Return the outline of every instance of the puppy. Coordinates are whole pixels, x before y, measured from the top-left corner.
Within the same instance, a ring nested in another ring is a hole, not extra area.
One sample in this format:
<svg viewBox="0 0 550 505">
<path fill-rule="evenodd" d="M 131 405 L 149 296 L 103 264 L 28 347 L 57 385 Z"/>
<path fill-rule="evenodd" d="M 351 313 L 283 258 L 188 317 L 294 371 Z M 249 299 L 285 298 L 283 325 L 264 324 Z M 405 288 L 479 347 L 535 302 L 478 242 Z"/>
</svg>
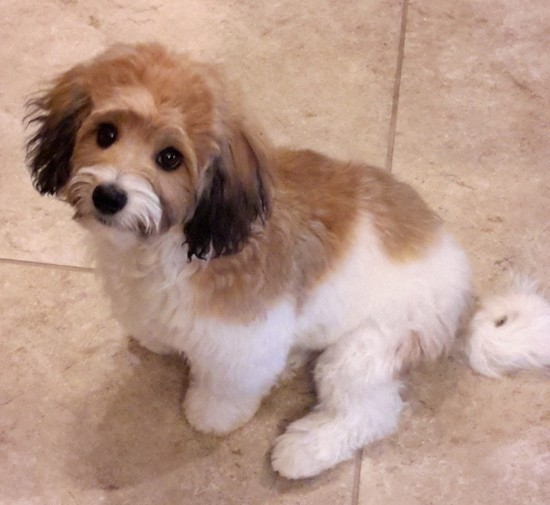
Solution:
<svg viewBox="0 0 550 505">
<path fill-rule="evenodd" d="M 322 351 L 313 370 L 319 403 L 311 413 L 289 425 L 285 433 L 276 439 L 272 455 L 273 468 L 287 478 L 311 477 L 353 456 L 356 450 L 395 431 L 401 410 L 399 373 L 422 359 L 433 359 L 449 350 L 471 295 L 471 276 L 467 257 L 415 191 L 383 171 L 363 164 L 337 161 L 313 151 L 274 148 L 257 125 L 250 124 L 218 69 L 153 45 L 119 45 L 61 75 L 48 90 L 30 102 L 29 121 L 36 127 L 28 145 L 28 162 L 35 186 L 40 193 L 57 195 L 75 208 L 75 219 L 90 231 L 98 270 L 117 316 L 127 331 L 145 347 L 157 353 L 183 352 L 190 362 L 191 380 L 183 405 L 188 422 L 203 433 L 226 434 L 248 422 L 283 371 L 291 352 Z"/>
</svg>

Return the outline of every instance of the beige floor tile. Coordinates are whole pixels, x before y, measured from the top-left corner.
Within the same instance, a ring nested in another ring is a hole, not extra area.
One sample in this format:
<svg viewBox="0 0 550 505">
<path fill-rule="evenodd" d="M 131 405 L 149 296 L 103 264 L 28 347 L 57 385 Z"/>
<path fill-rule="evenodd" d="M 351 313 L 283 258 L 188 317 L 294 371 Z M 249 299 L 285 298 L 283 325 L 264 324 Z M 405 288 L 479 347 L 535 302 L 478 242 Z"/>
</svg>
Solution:
<svg viewBox="0 0 550 505">
<path fill-rule="evenodd" d="M 384 164 L 397 51 L 400 1 L 370 0 L 350 5 L 328 0 L 261 2 L 195 0 L 155 2 L 139 0 L 81 2 L 65 0 L 19 1 L 0 0 L 2 42 L 0 54 L 3 75 L 0 99 L 0 130 L 4 138 L 0 158 L 4 173 L 0 187 L 0 227 L 4 240 L 0 241 L 0 257 L 78 266 L 91 265 L 84 253 L 82 233 L 74 224 L 68 222 L 69 210 L 34 195 L 23 167 L 23 134 L 21 122 L 25 99 L 48 78 L 80 60 L 91 56 L 113 42 L 158 40 L 180 50 L 188 50 L 197 57 L 224 62 L 229 72 L 246 92 L 249 106 L 276 142 L 320 149 L 337 156 L 359 158 L 375 164 Z"/>
<path fill-rule="evenodd" d="M 544 0 L 487 2 L 470 0 L 461 3 L 445 0 L 441 2 L 411 1 L 409 8 L 393 170 L 401 178 L 412 182 L 447 221 L 471 254 L 479 292 L 492 292 L 513 270 L 531 272 L 544 286 L 550 286 L 549 268 L 550 230 L 550 177 L 548 173 L 550 113 L 550 62 L 546 55 L 550 12 Z M 550 498 L 550 395 L 548 374 L 523 374 L 499 381 L 485 379 L 473 374 L 461 362 L 451 361 L 413 374 L 408 394 L 409 408 L 396 436 L 363 452 L 360 505 L 394 504 L 489 505 L 546 504 Z"/>
<path fill-rule="evenodd" d="M 550 175 L 547 168 L 550 155 L 550 62 L 547 56 L 550 11 L 545 0 L 504 0 L 488 3 L 481 0 L 455 1 L 436 2 L 412 1 L 409 12 L 393 168 L 395 175 L 412 182 L 441 214 L 466 245 L 473 258 L 476 278 L 480 287 L 487 288 L 511 267 L 536 271 L 544 283 L 550 282 L 550 278 L 544 278 L 550 244 Z"/>
<path fill-rule="evenodd" d="M 268 454 L 272 440 L 290 420 L 302 414 L 312 401 L 311 387 L 305 375 L 274 392 L 266 401 L 254 420 L 235 434 L 221 439 L 196 434 L 187 426 L 181 414 L 180 404 L 183 396 L 185 369 L 179 358 L 161 358 L 128 343 L 117 324 L 108 317 L 108 309 L 92 274 L 47 267 L 0 264 L 0 289 L 3 305 L 9 307 L 0 321 L 0 469 L 0 505 L 51 505 L 58 504 L 165 505 L 342 504 L 351 503 L 355 463 L 347 463 L 317 479 L 294 483 L 276 477 L 268 465 Z"/>
<path fill-rule="evenodd" d="M 550 469 L 550 391 L 547 380 L 535 374 L 524 374 L 500 380 L 482 378 L 467 370 L 462 363 L 448 361 L 414 373 L 409 379 L 408 404 L 397 434 L 373 447 L 364 450 L 362 466 L 359 505 L 495 505 L 541 505 L 548 502 L 550 487 L 548 480 Z"/>
</svg>

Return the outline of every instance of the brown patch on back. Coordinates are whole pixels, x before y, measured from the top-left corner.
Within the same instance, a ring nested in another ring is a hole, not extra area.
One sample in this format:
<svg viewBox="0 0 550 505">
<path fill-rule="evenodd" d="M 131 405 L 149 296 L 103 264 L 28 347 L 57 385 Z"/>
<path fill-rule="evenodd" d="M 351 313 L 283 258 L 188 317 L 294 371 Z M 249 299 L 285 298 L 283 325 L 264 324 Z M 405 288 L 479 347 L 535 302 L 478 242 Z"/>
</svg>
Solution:
<svg viewBox="0 0 550 505">
<path fill-rule="evenodd" d="M 363 202 L 364 207 L 373 218 L 374 223 L 386 252 L 396 261 L 404 261 L 413 260 L 421 255 L 432 241 L 441 225 L 441 219 L 427 205 L 413 188 L 407 184 L 397 180 L 390 174 L 374 167 L 366 166 L 365 171 Z"/>
<path fill-rule="evenodd" d="M 353 238 L 353 231 L 359 217 L 361 194 L 360 190 L 362 174 L 354 165 L 333 160 L 318 153 L 309 151 L 280 151 L 277 159 L 280 203 L 291 224 L 294 241 L 281 253 L 288 254 L 291 250 L 295 263 L 294 277 L 296 284 L 295 291 L 300 294 L 300 298 L 304 298 L 312 287 L 321 281 L 348 249 Z"/>
<path fill-rule="evenodd" d="M 361 215 L 370 216 L 384 248 L 391 257 L 399 261 L 406 261 L 419 256 L 430 243 L 440 224 L 439 218 L 427 207 L 414 190 L 381 170 L 363 165 L 336 161 L 313 151 L 278 150 L 274 153 L 272 167 L 272 214 L 263 228 L 260 224 L 245 248 L 237 255 L 217 258 L 199 267 L 193 278 L 202 308 L 221 317 L 246 321 L 265 313 L 274 301 L 286 296 L 299 306 L 306 301 L 312 291 L 338 264 L 352 244 L 356 226 Z"/>
</svg>

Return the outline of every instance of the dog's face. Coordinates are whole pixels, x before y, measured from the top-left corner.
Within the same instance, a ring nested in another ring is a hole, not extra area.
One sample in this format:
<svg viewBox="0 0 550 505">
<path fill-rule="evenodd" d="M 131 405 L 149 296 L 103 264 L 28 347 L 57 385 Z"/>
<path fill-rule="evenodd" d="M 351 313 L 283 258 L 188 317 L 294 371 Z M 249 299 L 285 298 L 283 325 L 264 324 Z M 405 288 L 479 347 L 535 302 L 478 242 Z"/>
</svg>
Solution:
<svg viewBox="0 0 550 505">
<path fill-rule="evenodd" d="M 30 103 L 29 122 L 39 126 L 28 144 L 28 161 L 36 188 L 43 194 L 54 194 L 68 201 L 75 209 L 75 218 L 95 231 L 113 230 L 143 238 L 164 232 L 174 226 L 183 226 L 190 258 L 231 254 L 239 250 L 249 236 L 253 222 L 264 218 L 269 210 L 269 186 L 268 151 L 258 133 L 254 134 L 229 98 L 216 69 L 192 61 L 185 56 L 172 54 L 157 45 L 115 46 L 95 59 L 73 68 L 58 78 L 50 89 Z"/>
</svg>

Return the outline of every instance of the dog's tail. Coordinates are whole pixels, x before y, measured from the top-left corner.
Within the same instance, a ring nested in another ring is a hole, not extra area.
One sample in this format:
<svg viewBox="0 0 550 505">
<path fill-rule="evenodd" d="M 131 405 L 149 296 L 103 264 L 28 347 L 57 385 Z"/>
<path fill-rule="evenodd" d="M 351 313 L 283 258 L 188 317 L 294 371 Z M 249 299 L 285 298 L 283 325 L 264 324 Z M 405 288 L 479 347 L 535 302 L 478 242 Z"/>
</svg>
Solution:
<svg viewBox="0 0 550 505">
<path fill-rule="evenodd" d="M 479 373 L 489 377 L 498 377 L 509 372 L 526 369 L 550 369 L 550 304 L 540 293 L 535 283 L 524 278 L 519 278 L 503 294 L 491 296 L 481 300 L 480 307 L 470 322 L 466 351 L 471 367 Z"/>
</svg>

